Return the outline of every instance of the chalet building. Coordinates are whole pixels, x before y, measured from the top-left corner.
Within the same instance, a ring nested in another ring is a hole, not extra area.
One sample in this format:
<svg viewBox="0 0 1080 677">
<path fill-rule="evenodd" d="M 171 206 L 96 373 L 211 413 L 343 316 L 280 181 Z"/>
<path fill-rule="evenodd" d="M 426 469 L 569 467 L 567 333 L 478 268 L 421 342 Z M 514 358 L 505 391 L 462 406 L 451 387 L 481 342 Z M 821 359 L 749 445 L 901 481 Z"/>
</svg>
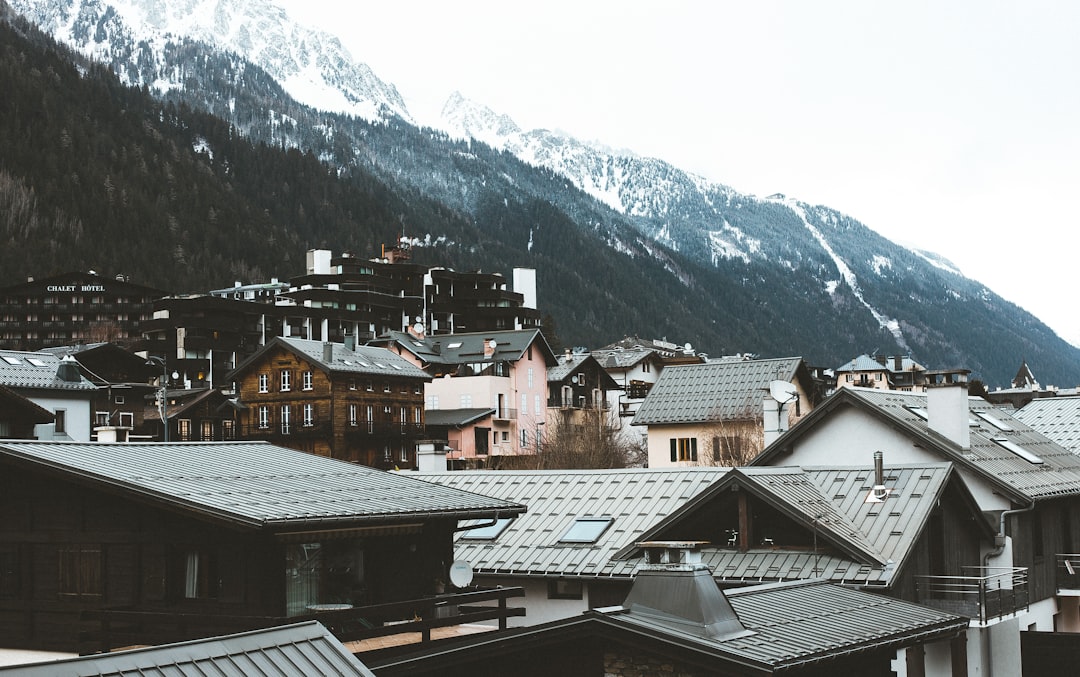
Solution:
<svg viewBox="0 0 1080 677">
<path fill-rule="evenodd" d="M 416 442 L 424 437 L 424 388 L 431 376 L 391 351 L 371 346 L 348 347 L 348 345 L 279 337 L 241 364 L 228 378 L 235 382 L 243 412 L 237 435 L 243 439 L 260 439 L 307 452 L 384 468 L 414 468 L 416 463 Z"/>
<path fill-rule="evenodd" d="M 13 430 L 25 431 L 26 425 L 33 423 L 33 438 L 43 440 L 65 440 L 90 441 L 92 427 L 91 404 L 98 388 L 82 376 L 76 362 L 69 357 L 62 358 L 52 353 L 0 350 L 0 385 L 51 414 L 51 418 L 44 417 L 37 409 L 20 406 L 28 418 L 11 418 L 9 425 Z M 10 414 L 4 413 L 0 418 L 7 418 Z"/>
<path fill-rule="evenodd" d="M 869 356 L 864 354 L 855 358 L 835 370 L 836 378 L 835 386 L 837 389 L 847 387 L 858 387 L 911 392 L 925 392 L 926 385 L 932 380 L 928 378 L 926 368 L 913 360 L 908 356 L 896 356 L 888 357 L 880 355 Z"/>
<path fill-rule="evenodd" d="M 447 583 L 453 556 L 452 537 L 459 520 L 493 520 L 524 512 L 524 506 L 421 482 L 413 478 L 259 442 L 177 443 L 69 443 L 0 440 L 0 606 L 0 643 L 7 648 L 82 652 L 143 644 L 161 644 L 312 619 L 322 620 L 343 640 L 468 622 L 477 615 L 463 609 L 458 619 L 435 619 L 435 602 L 456 607 L 455 594 L 433 598 Z M 479 617 L 505 619 L 511 611 L 494 609 Z M 514 591 L 489 592 L 504 603 Z M 407 621 L 403 626 L 382 628 L 383 621 Z M 408 625 L 418 616 L 424 623 Z"/>
<path fill-rule="evenodd" d="M 621 417 L 631 418 L 637 412 L 652 386 L 656 383 L 664 365 L 663 360 L 654 350 L 643 348 L 632 348 L 626 349 L 619 348 L 608 350 L 595 350 L 590 353 L 619 387 L 620 391 L 615 393 L 617 401 L 610 403 Z"/>
<path fill-rule="evenodd" d="M 558 411 L 561 420 L 572 423 L 581 423 L 583 412 L 598 412 L 616 427 L 620 423 L 616 411 L 611 407 L 612 395 L 620 390 L 619 386 L 592 355 L 567 351 L 565 355 L 557 357 L 557 365 L 548 368 L 547 373 L 549 395 L 547 405 L 553 414 Z"/>
<path fill-rule="evenodd" d="M 92 272 L 84 273 L 73 272 L 0 288 L 0 349 L 21 350 L 38 350 L 45 347 L 78 343 L 115 342 L 126 345 L 132 345 L 142 338 L 140 323 L 150 318 L 153 302 L 168 292 L 130 283 L 126 280 L 103 277 Z"/>
<path fill-rule="evenodd" d="M 697 559 L 693 543 L 643 543 L 647 555 L 622 603 L 477 641 L 471 639 L 403 656 L 373 657 L 365 662 L 381 677 L 400 675 L 481 676 L 514 674 L 526 677 L 559 674 L 605 677 L 632 677 L 640 675 L 763 675 L 816 676 L 845 674 L 874 677 L 895 675 L 895 656 L 909 654 L 930 657 L 930 674 L 966 674 L 966 663 L 959 659 L 948 673 L 935 669 L 942 664 L 949 669 L 953 639 L 964 631 L 968 620 L 957 615 L 821 581 L 797 581 L 722 591 L 713 582 L 708 566 Z"/>
<path fill-rule="evenodd" d="M 891 463 L 953 462 L 986 520 L 996 532 L 992 546 L 964 554 L 969 571 L 962 578 L 928 577 L 925 590 L 930 599 L 959 585 L 976 592 L 982 608 L 993 607 L 995 600 L 982 592 L 989 589 L 1024 590 L 1024 606 L 998 618 L 975 617 L 969 639 L 972 656 L 994 645 L 994 670 L 1020 674 L 1019 651 L 1024 631 L 1080 631 L 1080 595 L 1074 561 L 1080 534 L 1080 458 L 981 398 L 967 396 L 966 372 L 958 372 L 918 394 L 857 388 L 841 388 L 754 460 L 754 465 L 810 465 L 856 462 L 872 450 L 881 451 Z"/>
<path fill-rule="evenodd" d="M 68 356 L 75 360 L 83 377 L 98 387 L 91 401 L 92 428 L 91 439 L 96 441 L 100 429 L 106 436 L 113 435 L 122 441 L 125 435 L 137 437 L 140 430 L 149 438 L 150 433 L 143 430 L 147 425 L 160 427 L 155 396 L 158 388 L 150 382 L 161 375 L 161 368 L 115 343 L 94 343 L 52 347 L 42 350 L 62 358 Z"/>
<path fill-rule="evenodd" d="M 490 466 L 498 461 L 495 457 L 536 453 L 536 436 L 541 435 L 546 421 L 549 397 L 547 375 L 549 368 L 556 365 L 556 359 L 539 329 L 511 331 L 456 334 L 449 336 L 421 336 L 404 332 L 392 332 L 371 343 L 386 348 L 424 370 L 433 379 L 425 386 L 426 410 L 454 410 L 493 409 L 490 430 L 485 430 L 481 420 L 470 424 L 472 431 L 463 430 L 463 435 L 472 437 L 476 458 L 465 457 L 466 462 Z M 488 454 L 486 458 L 478 454 L 486 447 Z"/>
<path fill-rule="evenodd" d="M 647 426 L 649 467 L 707 464 L 716 465 L 741 465 L 758 454 L 766 444 L 812 410 L 817 402 L 817 390 L 809 370 L 800 357 L 762 360 L 721 359 L 699 364 L 667 366 L 631 421 L 633 426 Z M 783 393 L 772 392 L 773 385 L 781 382 Z"/>
<path fill-rule="evenodd" d="M 695 351 L 690 343 L 686 343 L 681 346 L 665 339 L 642 339 L 636 336 L 629 336 L 600 348 L 596 352 L 606 353 L 612 351 L 647 351 L 655 354 L 661 359 L 664 366 L 679 364 L 692 364 L 706 362 L 709 356 Z"/>
</svg>

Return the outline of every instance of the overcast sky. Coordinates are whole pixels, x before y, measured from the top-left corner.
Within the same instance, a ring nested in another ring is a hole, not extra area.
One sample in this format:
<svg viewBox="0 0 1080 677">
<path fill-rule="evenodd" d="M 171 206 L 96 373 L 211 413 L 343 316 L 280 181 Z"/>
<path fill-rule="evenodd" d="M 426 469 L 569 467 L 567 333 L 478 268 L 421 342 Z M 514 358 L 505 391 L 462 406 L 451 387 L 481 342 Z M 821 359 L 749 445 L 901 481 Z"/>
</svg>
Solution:
<svg viewBox="0 0 1080 677">
<path fill-rule="evenodd" d="M 429 120 L 453 90 L 512 118 L 522 127 L 560 129 L 578 137 L 660 158 L 745 193 L 766 195 L 777 192 L 847 213 L 896 242 L 936 251 L 1007 299 L 1027 308 L 1069 341 L 1080 345 L 1080 314 L 1073 296 L 1078 221 L 1073 204 L 1080 180 L 1080 2 L 840 2 L 829 0 L 778 2 L 548 0 L 540 4 L 493 1 L 347 3 L 328 0 L 286 0 L 300 18 L 337 33 L 357 60 L 368 64 L 381 79 L 395 84 L 420 123 Z"/>
</svg>

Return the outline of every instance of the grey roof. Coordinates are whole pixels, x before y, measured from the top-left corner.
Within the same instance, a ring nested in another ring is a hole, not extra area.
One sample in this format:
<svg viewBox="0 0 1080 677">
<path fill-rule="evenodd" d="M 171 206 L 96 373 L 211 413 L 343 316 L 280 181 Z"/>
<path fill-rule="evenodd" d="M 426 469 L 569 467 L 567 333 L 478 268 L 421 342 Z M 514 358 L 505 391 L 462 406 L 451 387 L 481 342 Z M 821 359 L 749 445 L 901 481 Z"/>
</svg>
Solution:
<svg viewBox="0 0 1080 677">
<path fill-rule="evenodd" d="M 330 372 L 402 377 L 430 380 L 430 376 L 411 362 L 384 348 L 372 346 L 360 346 L 350 349 L 343 344 L 332 343 L 332 360 L 324 361 L 324 342 L 305 339 L 278 337 L 277 341 L 303 356 L 313 363 L 319 365 Z"/>
<path fill-rule="evenodd" d="M 546 362 L 551 366 L 555 361 L 554 355 L 539 329 L 525 329 L 467 333 L 427 336 L 421 339 L 402 331 L 392 331 L 371 343 L 377 344 L 392 342 L 411 352 L 425 363 L 450 365 L 465 364 L 487 361 L 516 361 L 522 358 L 530 346 L 535 344 L 542 348 Z M 485 359 L 485 343 L 493 339 L 496 343 L 493 354 Z"/>
<path fill-rule="evenodd" d="M 358 524 L 393 524 L 435 517 L 466 519 L 511 515 L 525 511 L 521 505 L 448 487 L 435 488 L 410 476 L 383 471 L 260 442 L 153 443 L 89 443 L 0 441 L 0 463 L 11 459 L 70 474 L 83 481 L 120 490 L 148 502 L 168 505 L 249 528 L 279 530 L 318 525 L 324 529 Z"/>
<path fill-rule="evenodd" d="M 662 362 L 655 350 L 644 348 L 627 348 L 629 349 L 594 350 L 590 353 L 606 370 L 624 370 L 629 369 L 652 356 L 655 361 Z"/>
<path fill-rule="evenodd" d="M 754 634 L 725 638 L 715 644 L 726 653 L 778 669 L 872 648 L 883 649 L 908 645 L 933 637 L 949 636 L 968 627 L 968 619 L 942 611 L 879 595 L 816 580 L 756 586 L 725 591 L 725 595 L 745 628 Z"/>
<path fill-rule="evenodd" d="M 557 364 L 548 368 L 546 378 L 549 384 L 556 384 L 564 382 L 575 373 L 587 373 L 595 368 L 599 380 L 598 387 L 604 390 L 614 390 L 619 388 L 618 384 L 596 360 L 591 354 L 572 354 L 568 357 L 562 356 L 557 358 Z"/>
<path fill-rule="evenodd" d="M 160 646 L 34 664 L 0 667 L 0 674 L 9 672 L 27 677 L 204 677 L 209 674 L 231 677 L 306 677 L 310 675 L 328 675 L 374 677 L 373 673 L 351 653 L 317 620 L 303 623 Z"/>
<path fill-rule="evenodd" d="M 665 368 L 634 416 L 633 425 L 673 424 L 758 418 L 762 415 L 762 402 L 768 391 L 769 383 L 774 380 L 793 381 L 802 362 L 799 357 L 761 360 L 726 360 L 697 364 L 669 366 Z"/>
<path fill-rule="evenodd" d="M 557 358 L 558 364 L 547 369 L 547 379 L 549 382 L 558 381 L 562 381 L 582 365 L 591 356 L 587 354 L 573 354 Z"/>
<path fill-rule="evenodd" d="M 895 372 L 894 368 L 895 364 L 893 357 L 885 358 L 885 364 L 883 364 L 873 357 L 863 354 L 851 360 L 835 370 L 836 373 L 871 371 L 882 371 Z M 910 356 L 903 356 L 901 359 L 901 371 L 926 371 L 924 367 L 910 358 Z"/>
<path fill-rule="evenodd" d="M 456 535 L 455 556 L 470 562 L 478 573 L 524 575 L 559 575 L 573 577 L 629 576 L 638 562 L 613 560 L 613 555 L 627 544 L 636 542 L 643 532 L 724 476 L 727 468 L 666 468 L 650 469 L 519 471 L 459 471 L 444 473 L 419 473 L 422 480 L 528 505 L 528 512 L 519 516 L 494 540 L 469 540 L 467 530 Z M 560 543 L 559 539 L 578 517 L 610 517 L 614 520 L 594 544 Z"/>
<path fill-rule="evenodd" d="M 964 449 L 936 432 L 931 432 L 926 421 L 914 411 L 926 407 L 926 394 L 859 388 L 843 388 L 834 393 L 752 461 L 752 465 L 765 465 L 830 416 L 832 412 L 843 406 L 855 406 L 881 418 L 894 428 L 916 439 L 924 448 L 940 454 L 942 458 L 978 475 L 1016 499 L 1024 501 L 1080 494 L 1080 458 L 1001 409 L 978 397 L 968 397 L 970 416 L 970 449 Z M 1042 463 L 1031 463 L 997 443 L 995 439 L 1009 441 L 1040 458 Z M 1009 424 L 1010 431 L 1001 430 L 979 417 L 980 412 Z"/>
<path fill-rule="evenodd" d="M 1014 418 L 1031 427 L 1063 447 L 1075 453 L 1080 453 L 1080 397 L 1053 397 L 1035 399 L 1012 414 Z"/>
<path fill-rule="evenodd" d="M 874 483 L 872 466 L 790 468 L 786 467 L 737 468 L 691 504 L 641 536 L 643 540 L 664 540 L 666 531 L 688 516 L 708 510 L 707 501 L 728 491 L 734 483 L 748 489 L 800 525 L 808 533 L 816 530 L 824 554 L 819 555 L 801 548 L 785 548 L 783 543 L 746 550 L 709 546 L 702 550 L 702 561 L 711 567 L 716 578 L 728 582 L 759 582 L 817 578 L 852 584 L 890 586 L 894 572 L 910 561 L 919 538 L 953 471 L 950 463 L 887 465 L 885 481 L 890 493 L 885 504 L 865 501 Z M 968 499 L 973 513 L 977 510 L 973 499 Z M 637 550 L 627 548 L 621 555 Z"/>
<path fill-rule="evenodd" d="M 98 389 L 95 385 L 80 375 L 79 381 L 66 381 L 57 377 L 57 371 L 62 361 L 61 357 L 49 352 L 39 352 L 0 350 L 0 384 L 13 388 L 22 388 L 79 391 L 92 391 Z"/>
<path fill-rule="evenodd" d="M 442 426 L 467 425 L 481 420 L 495 413 L 495 408 L 466 408 L 464 409 L 429 409 L 425 411 L 425 425 L 430 426 Z"/>
</svg>

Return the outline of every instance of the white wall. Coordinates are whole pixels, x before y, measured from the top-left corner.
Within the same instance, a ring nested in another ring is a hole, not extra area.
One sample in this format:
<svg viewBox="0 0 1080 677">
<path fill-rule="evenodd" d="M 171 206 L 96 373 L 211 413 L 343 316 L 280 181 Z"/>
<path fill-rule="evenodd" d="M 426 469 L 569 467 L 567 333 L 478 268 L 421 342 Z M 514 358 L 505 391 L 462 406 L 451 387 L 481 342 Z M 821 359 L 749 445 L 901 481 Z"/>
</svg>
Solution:
<svg viewBox="0 0 1080 677">
<path fill-rule="evenodd" d="M 83 442 L 91 441 L 91 416 L 90 393 L 86 392 L 81 399 L 35 395 L 27 398 L 35 403 L 53 413 L 59 410 L 65 410 L 65 433 L 54 434 L 54 423 L 40 424 L 34 427 L 34 435 L 40 440 L 71 440 Z"/>
</svg>

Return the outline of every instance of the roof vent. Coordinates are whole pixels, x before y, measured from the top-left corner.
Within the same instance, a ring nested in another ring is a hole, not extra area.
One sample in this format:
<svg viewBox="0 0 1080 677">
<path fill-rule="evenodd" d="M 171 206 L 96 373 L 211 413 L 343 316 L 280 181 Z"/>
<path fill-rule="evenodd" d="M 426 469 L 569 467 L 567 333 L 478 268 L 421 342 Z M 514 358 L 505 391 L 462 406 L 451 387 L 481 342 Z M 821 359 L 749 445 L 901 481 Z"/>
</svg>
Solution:
<svg viewBox="0 0 1080 677">
<path fill-rule="evenodd" d="M 865 503 L 877 503 L 884 502 L 888 497 L 892 490 L 885 487 L 884 481 L 883 452 L 879 451 L 874 451 L 874 466 L 875 476 L 874 485 L 865 499 Z"/>
<path fill-rule="evenodd" d="M 59 380 L 70 383 L 77 383 L 83 381 L 76 361 L 70 356 L 65 356 L 61 361 L 58 367 L 56 376 Z"/>
</svg>

